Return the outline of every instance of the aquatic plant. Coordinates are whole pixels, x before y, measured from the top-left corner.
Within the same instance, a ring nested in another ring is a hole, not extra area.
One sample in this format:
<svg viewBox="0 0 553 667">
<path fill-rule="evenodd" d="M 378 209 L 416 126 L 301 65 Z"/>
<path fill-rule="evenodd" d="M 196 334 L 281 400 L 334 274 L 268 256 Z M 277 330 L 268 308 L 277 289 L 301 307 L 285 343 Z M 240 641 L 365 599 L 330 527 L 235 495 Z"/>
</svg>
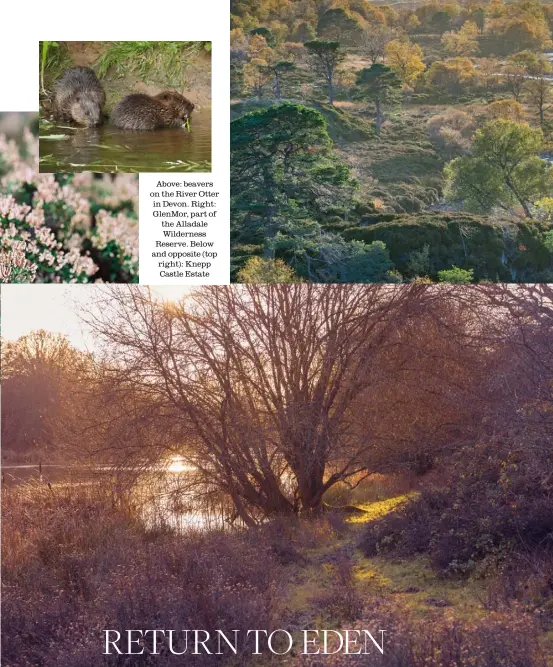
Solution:
<svg viewBox="0 0 553 667">
<path fill-rule="evenodd" d="M 38 139 L 31 131 L 25 130 L 21 145 L 0 134 L 0 282 L 11 283 L 42 282 L 46 283 L 68 282 L 75 283 L 98 282 L 138 282 L 138 178 L 132 174 L 96 175 L 91 173 L 54 175 L 38 173 Z"/>
</svg>

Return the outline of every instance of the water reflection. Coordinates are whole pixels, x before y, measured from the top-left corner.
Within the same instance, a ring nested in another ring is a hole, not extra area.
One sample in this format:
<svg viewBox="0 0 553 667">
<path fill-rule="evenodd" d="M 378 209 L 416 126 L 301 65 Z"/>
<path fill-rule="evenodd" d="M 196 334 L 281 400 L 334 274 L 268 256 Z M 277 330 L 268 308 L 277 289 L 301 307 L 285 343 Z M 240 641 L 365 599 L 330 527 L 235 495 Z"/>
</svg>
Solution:
<svg viewBox="0 0 553 667">
<path fill-rule="evenodd" d="M 163 129 L 150 132 L 128 131 L 117 129 L 107 124 L 98 128 L 81 128 L 65 124 L 56 124 L 42 121 L 40 129 L 39 154 L 39 172 L 47 173 L 91 171 L 98 172 L 165 172 L 169 171 L 184 172 L 211 172 L 211 108 L 203 107 L 192 115 L 190 128 Z"/>
<path fill-rule="evenodd" d="M 168 463 L 166 470 L 172 473 L 181 473 L 191 469 L 191 467 L 186 464 L 184 458 L 181 456 L 173 456 Z"/>
<path fill-rule="evenodd" d="M 55 494 L 56 485 L 69 486 L 97 485 L 110 490 L 115 498 L 124 498 L 142 518 L 146 525 L 153 530 L 174 530 L 178 531 L 222 529 L 228 526 L 226 519 L 227 513 L 224 500 L 215 493 L 208 494 L 199 501 L 192 482 L 195 468 L 187 463 L 183 456 L 174 455 L 156 464 L 143 467 L 117 467 L 106 465 L 86 466 L 82 465 L 38 464 L 2 465 L 2 483 L 5 488 L 28 482 L 36 484 L 51 484 Z"/>
</svg>

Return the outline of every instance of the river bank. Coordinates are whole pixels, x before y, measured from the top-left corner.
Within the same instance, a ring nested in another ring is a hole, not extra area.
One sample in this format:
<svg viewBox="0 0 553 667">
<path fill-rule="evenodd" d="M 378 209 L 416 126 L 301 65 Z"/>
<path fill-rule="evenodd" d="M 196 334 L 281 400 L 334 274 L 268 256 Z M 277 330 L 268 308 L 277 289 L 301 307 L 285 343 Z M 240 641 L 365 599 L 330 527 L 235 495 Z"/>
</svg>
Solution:
<svg viewBox="0 0 553 667">
<path fill-rule="evenodd" d="M 221 532 L 217 530 L 180 532 L 149 527 L 134 513 L 133 506 L 115 502 L 113 496 L 96 486 L 42 485 L 23 484 L 5 491 L 3 499 L 3 633 L 11 640 L 3 646 L 5 667 L 55 664 L 61 667 L 95 667 L 121 663 L 101 660 L 104 628 L 202 628 L 211 633 L 239 631 L 245 638 L 250 628 L 266 630 L 285 629 L 294 639 L 295 648 L 284 657 L 265 652 L 261 658 L 252 656 L 249 645 L 240 645 L 238 655 L 194 655 L 195 665 L 312 664 L 311 659 L 301 653 L 299 638 L 306 628 L 386 629 L 386 652 L 356 657 L 339 651 L 325 659 L 330 664 L 418 667 L 423 663 L 444 667 L 512 665 L 531 667 L 546 666 L 550 637 L 543 634 L 531 617 L 518 607 L 498 609 L 487 604 L 491 582 L 484 580 L 439 579 L 425 558 L 398 559 L 382 556 L 367 558 L 358 548 L 360 539 L 371 523 L 401 508 L 411 496 L 402 495 L 360 504 L 355 516 L 337 512 L 308 520 L 281 518 L 256 529 Z M 169 653 L 137 659 L 136 665 L 181 665 L 183 659 Z M 275 641 L 276 651 L 284 651 L 283 637 Z M 452 656 L 464 655 L 460 663 Z"/>
</svg>

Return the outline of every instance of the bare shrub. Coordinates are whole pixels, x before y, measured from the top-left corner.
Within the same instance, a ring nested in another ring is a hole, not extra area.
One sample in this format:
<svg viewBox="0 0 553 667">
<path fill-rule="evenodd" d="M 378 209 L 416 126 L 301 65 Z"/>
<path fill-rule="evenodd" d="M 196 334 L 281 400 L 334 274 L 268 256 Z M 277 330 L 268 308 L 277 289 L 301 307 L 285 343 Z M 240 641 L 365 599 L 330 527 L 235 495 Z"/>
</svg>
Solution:
<svg viewBox="0 0 553 667">
<path fill-rule="evenodd" d="M 391 551 L 403 557 L 427 551 L 433 564 L 440 572 L 450 574 L 465 574 L 477 569 L 482 573 L 509 558 L 512 553 L 544 551 L 553 552 L 553 497 L 549 482 L 551 475 L 550 447 L 544 435 L 524 433 L 466 448 L 452 459 L 449 486 L 424 489 L 419 497 L 397 512 L 368 527 L 362 543 L 365 553 L 370 556 L 380 552 Z"/>
<path fill-rule="evenodd" d="M 406 619 L 395 612 L 378 612 L 376 620 L 358 622 L 353 629 L 369 629 L 376 640 L 380 642 L 379 630 L 384 628 L 384 655 L 372 645 L 368 646 L 371 652 L 366 655 L 341 655 L 328 659 L 324 664 L 337 665 L 383 667 L 419 667 L 424 664 L 433 667 L 529 667 L 546 667 L 546 653 L 540 644 L 538 628 L 531 618 L 522 614 L 492 614 L 487 620 L 441 620 L 435 621 Z M 352 650 L 359 650 L 362 643 Z"/>
<path fill-rule="evenodd" d="M 331 585 L 322 593 L 314 597 L 312 601 L 315 608 L 335 621 L 353 621 L 360 617 L 363 611 L 363 600 L 356 586 L 353 565 L 350 559 L 345 555 L 339 557 L 336 563 L 331 566 L 333 570 L 333 579 Z"/>
<path fill-rule="evenodd" d="M 436 115 L 429 119 L 427 124 L 429 140 L 437 151 L 447 160 L 467 154 L 470 150 L 472 137 L 475 131 L 476 127 L 473 117 L 469 113 L 454 109 L 449 109 L 441 114 Z"/>
<path fill-rule="evenodd" d="M 172 534 L 150 536 L 141 524 L 102 493 L 78 488 L 52 491 L 47 488 L 35 490 L 21 488 L 4 492 L 3 513 L 3 566 L 2 631 L 4 638 L 3 661 L 11 667 L 99 667 L 104 629 L 202 628 L 211 632 L 216 629 L 245 631 L 251 628 L 271 628 L 276 613 L 279 570 L 271 553 L 236 534 L 217 532 L 179 536 Z M 178 656 L 157 657 L 132 664 L 180 665 Z M 113 657 L 105 664 L 122 666 Z"/>
</svg>

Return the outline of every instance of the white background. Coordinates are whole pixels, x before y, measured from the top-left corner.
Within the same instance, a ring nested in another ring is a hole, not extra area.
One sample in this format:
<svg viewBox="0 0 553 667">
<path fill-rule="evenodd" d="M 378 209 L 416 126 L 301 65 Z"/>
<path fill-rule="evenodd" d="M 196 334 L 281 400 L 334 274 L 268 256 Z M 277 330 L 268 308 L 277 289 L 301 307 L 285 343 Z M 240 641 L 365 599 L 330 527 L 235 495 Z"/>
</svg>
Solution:
<svg viewBox="0 0 553 667">
<path fill-rule="evenodd" d="M 3 0 L 0 5 L 1 34 L 0 39 L 0 111 L 38 111 L 39 81 L 39 40 L 66 41 L 180 40 L 212 41 L 212 119 L 213 171 L 211 175 L 197 176 L 197 180 L 213 180 L 214 188 L 221 191 L 221 202 L 218 222 L 220 238 L 226 240 L 226 256 L 210 283 L 229 283 L 228 241 L 229 237 L 229 124 L 230 76 L 229 53 L 230 8 L 228 0 L 191 0 L 169 1 L 147 0 L 131 2 L 118 0 L 85 2 L 58 0 L 47 2 L 34 2 L 30 0 Z M 190 181 L 194 174 L 188 174 Z"/>
</svg>

